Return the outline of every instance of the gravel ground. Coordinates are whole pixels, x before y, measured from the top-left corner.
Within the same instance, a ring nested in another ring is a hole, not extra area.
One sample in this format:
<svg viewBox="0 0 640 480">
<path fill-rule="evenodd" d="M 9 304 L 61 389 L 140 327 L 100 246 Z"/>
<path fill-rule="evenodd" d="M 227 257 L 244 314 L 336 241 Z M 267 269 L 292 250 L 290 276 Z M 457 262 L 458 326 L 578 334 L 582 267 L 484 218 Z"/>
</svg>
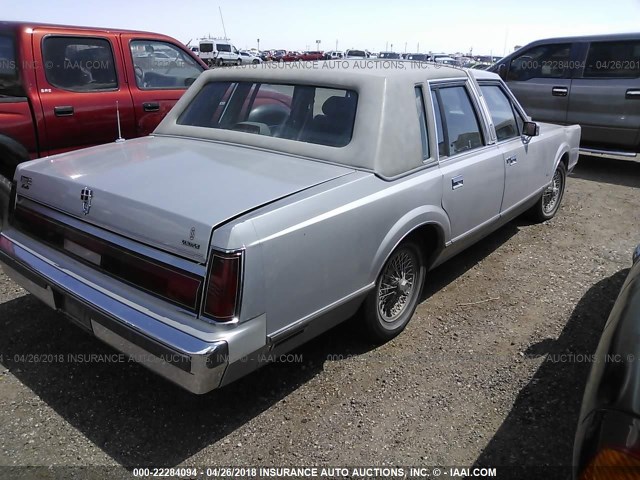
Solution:
<svg viewBox="0 0 640 480">
<path fill-rule="evenodd" d="M 583 158 L 569 181 L 562 208 L 554 220 L 537 226 L 516 220 L 430 274 L 425 299 L 403 335 L 376 348 L 360 341 L 357 322 L 349 321 L 297 350 L 292 361 L 273 364 L 225 388 L 204 396 L 192 396 L 134 364 L 111 362 L 71 362 L 68 355 L 110 354 L 114 352 L 55 314 L 0 273 L 0 465 L 113 465 L 117 466 L 268 465 L 325 465 L 560 466 L 570 465 L 573 437 L 589 364 L 578 361 L 555 361 L 561 353 L 591 354 L 629 266 L 632 249 L 639 240 L 640 164 Z M 29 354 L 53 354 L 64 361 L 43 363 L 20 357 Z M 523 469 L 518 478 L 535 469 Z"/>
</svg>

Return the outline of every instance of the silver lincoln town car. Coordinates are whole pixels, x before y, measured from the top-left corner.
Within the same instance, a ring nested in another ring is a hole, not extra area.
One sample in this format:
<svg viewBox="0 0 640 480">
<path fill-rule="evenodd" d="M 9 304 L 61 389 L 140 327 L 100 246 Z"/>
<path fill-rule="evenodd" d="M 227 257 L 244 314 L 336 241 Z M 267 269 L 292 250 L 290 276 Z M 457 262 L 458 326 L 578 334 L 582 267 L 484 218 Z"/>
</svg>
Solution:
<svg viewBox="0 0 640 480">
<path fill-rule="evenodd" d="M 416 309 L 427 272 L 522 212 L 542 222 L 555 216 L 562 199 L 567 174 L 577 163 L 580 127 L 533 123 L 497 74 L 425 63 L 356 60 L 318 63 L 314 69 L 253 67 L 219 69 L 203 73 L 150 136 L 21 163 L 14 176 L 6 221 L 0 235 L 0 260 L 6 273 L 35 296 L 117 350 L 130 355 L 155 372 L 194 393 L 204 393 L 238 379 L 271 358 L 284 353 L 357 313 L 371 338 L 381 343 L 402 332 Z"/>
</svg>

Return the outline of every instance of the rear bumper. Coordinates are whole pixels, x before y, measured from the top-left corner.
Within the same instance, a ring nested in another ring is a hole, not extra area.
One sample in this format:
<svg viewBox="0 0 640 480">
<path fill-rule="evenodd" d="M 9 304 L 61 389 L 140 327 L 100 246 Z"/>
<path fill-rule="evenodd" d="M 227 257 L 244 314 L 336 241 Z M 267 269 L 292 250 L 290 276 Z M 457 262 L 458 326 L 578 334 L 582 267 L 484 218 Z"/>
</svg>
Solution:
<svg viewBox="0 0 640 480">
<path fill-rule="evenodd" d="M 206 342 L 170 326 L 128 305 L 118 301 L 99 290 L 83 282 L 71 273 L 44 260 L 4 235 L 0 232 L 0 264 L 7 275 L 24 288 L 56 310 L 62 311 L 73 321 L 100 339 L 156 373 L 193 393 L 204 393 L 219 387 L 229 361 L 228 342 L 224 340 Z"/>
</svg>

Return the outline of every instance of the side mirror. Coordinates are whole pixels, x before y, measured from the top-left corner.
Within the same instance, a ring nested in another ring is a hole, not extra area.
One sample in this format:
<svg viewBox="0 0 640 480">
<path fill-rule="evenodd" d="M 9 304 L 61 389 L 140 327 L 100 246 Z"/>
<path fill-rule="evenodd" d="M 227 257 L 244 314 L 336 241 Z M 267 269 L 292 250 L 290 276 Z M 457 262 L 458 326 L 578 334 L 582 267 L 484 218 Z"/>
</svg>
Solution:
<svg viewBox="0 0 640 480">
<path fill-rule="evenodd" d="M 498 72 L 497 72 L 501 79 L 502 78 L 505 82 L 506 80 L 507 72 L 507 68 L 505 64 L 500 64 L 498 68 Z"/>
<path fill-rule="evenodd" d="M 529 137 L 538 136 L 539 134 L 539 127 L 537 123 L 532 121 L 528 121 L 523 123 L 522 135 Z"/>
</svg>

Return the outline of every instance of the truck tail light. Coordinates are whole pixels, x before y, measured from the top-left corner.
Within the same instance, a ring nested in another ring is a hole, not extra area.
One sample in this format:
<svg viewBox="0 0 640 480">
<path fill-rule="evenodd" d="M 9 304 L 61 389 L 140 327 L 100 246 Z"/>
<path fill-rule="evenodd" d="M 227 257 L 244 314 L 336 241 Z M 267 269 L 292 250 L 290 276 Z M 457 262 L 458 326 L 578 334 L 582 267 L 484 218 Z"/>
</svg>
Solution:
<svg viewBox="0 0 640 480">
<path fill-rule="evenodd" d="M 226 322 L 234 319 L 237 313 L 241 289 L 241 284 L 242 252 L 229 254 L 214 253 L 212 258 L 203 310 L 204 315 L 218 322 Z"/>
<path fill-rule="evenodd" d="M 636 478 L 640 469 L 640 459 L 637 457 L 626 452 L 609 448 L 605 448 L 599 452 L 583 471 L 579 478 L 581 480 L 623 480 Z"/>
</svg>

